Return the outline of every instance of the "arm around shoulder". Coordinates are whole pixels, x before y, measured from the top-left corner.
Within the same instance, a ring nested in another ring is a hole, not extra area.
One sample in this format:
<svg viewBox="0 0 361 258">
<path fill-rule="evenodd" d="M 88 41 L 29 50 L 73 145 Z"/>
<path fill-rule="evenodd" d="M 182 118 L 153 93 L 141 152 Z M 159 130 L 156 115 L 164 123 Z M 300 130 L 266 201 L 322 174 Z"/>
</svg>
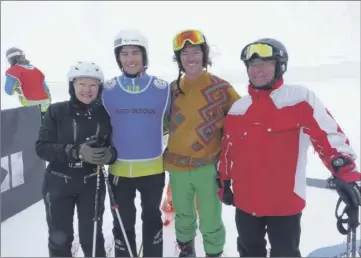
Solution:
<svg viewBox="0 0 361 258">
<path fill-rule="evenodd" d="M 114 145 L 111 139 L 112 139 L 112 131 L 109 136 L 106 141 L 106 146 L 109 146 L 110 155 L 110 159 L 108 163 L 107 161 L 107 165 L 110 165 L 116 162 L 118 154 L 117 150 Z"/>
<path fill-rule="evenodd" d="M 229 89 L 228 87 L 227 90 L 227 108 L 226 113 L 228 113 L 228 112 L 234 103 L 242 97 L 236 92 L 234 88 L 230 85 Z"/>
</svg>

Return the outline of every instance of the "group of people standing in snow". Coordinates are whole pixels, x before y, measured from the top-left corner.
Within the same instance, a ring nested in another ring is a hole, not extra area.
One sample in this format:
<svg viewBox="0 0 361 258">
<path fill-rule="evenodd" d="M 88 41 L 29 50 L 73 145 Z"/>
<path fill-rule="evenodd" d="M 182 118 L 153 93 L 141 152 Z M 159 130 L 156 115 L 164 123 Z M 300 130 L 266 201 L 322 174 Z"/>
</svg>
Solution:
<svg viewBox="0 0 361 258">
<path fill-rule="evenodd" d="M 285 84 L 283 79 L 288 63 L 288 53 L 283 43 L 271 38 L 258 39 L 246 45 L 241 51 L 240 58 L 244 64 L 249 78 L 248 95 L 241 98 L 229 82 L 207 71 L 211 61 L 209 57 L 210 48 L 204 34 L 196 29 L 178 32 L 173 39 L 173 50 L 179 70 L 179 76 L 170 83 L 146 72 L 149 62 L 147 38 L 138 31 L 125 30 L 120 32 L 114 41 L 114 55 L 121 74 L 105 82 L 102 70 L 96 63 L 79 62 L 71 66 L 68 76 L 70 100 L 51 104 L 45 113 L 36 143 L 36 152 L 40 158 L 49 162 L 44 179 L 43 193 L 49 231 L 49 254 L 53 257 L 69 257 L 74 236 L 73 227 L 74 208 L 77 207 L 80 244 L 86 257 L 92 256 L 92 249 L 95 244 L 97 257 L 106 257 L 102 225 L 106 190 L 103 176 L 100 182 L 98 204 L 98 218 L 93 218 L 98 168 L 108 164 L 109 178 L 124 228 L 114 216 L 114 249 L 116 257 L 137 256 L 135 224 L 136 220 L 135 198 L 137 189 L 140 194 L 141 205 L 143 257 L 163 257 L 163 225 L 160 207 L 165 185 L 165 171 L 169 172 L 169 180 L 175 217 L 175 229 L 177 242 L 180 252 L 179 257 L 197 257 L 194 244 L 197 228 L 197 211 L 206 257 L 221 257 L 224 250 L 227 232 L 222 219 L 222 204 L 235 206 L 235 223 L 238 231 L 237 248 L 241 257 L 267 257 L 265 236 L 267 232 L 271 247 L 270 255 L 274 257 L 300 257 L 301 216 L 305 205 L 307 150 L 311 143 L 335 179 L 336 191 L 352 212 L 361 206 L 360 175 L 355 164 L 356 156 L 347 138 L 326 108 L 311 90 L 306 87 Z M 9 60 L 16 60 L 7 74 L 20 85 L 24 96 L 26 91 L 21 85 L 22 81 L 12 70 L 26 71 L 31 68 L 21 62 L 24 53 L 20 50 L 7 55 Z M 162 137 L 169 134 L 165 151 Z M 42 81 L 38 88 L 50 92 Z M 96 243 L 93 243 L 93 230 L 97 232 Z M 93 228 L 94 219 L 98 221 L 96 229 Z"/>
</svg>

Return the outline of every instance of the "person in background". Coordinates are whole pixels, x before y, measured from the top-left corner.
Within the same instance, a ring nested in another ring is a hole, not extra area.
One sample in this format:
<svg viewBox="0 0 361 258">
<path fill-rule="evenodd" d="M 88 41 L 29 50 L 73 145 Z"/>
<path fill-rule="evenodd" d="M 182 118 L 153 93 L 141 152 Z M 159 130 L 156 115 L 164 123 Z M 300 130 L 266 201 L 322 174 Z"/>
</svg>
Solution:
<svg viewBox="0 0 361 258">
<path fill-rule="evenodd" d="M 19 100 L 22 106 L 30 106 L 39 105 L 42 119 L 45 113 L 51 102 L 51 96 L 49 88 L 46 83 L 44 74 L 36 67 L 30 63 L 30 61 L 26 59 L 24 51 L 16 47 L 12 47 L 6 51 L 6 57 L 10 65 L 6 72 L 5 91 L 8 95 L 12 95 L 17 93 Z"/>
</svg>

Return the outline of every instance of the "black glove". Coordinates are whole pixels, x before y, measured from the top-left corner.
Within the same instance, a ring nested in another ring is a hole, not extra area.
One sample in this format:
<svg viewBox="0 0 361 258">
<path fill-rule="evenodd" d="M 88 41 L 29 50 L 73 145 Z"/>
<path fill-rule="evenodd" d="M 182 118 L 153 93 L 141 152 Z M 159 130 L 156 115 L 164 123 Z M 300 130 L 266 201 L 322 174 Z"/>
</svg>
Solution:
<svg viewBox="0 0 361 258">
<path fill-rule="evenodd" d="M 233 193 L 231 189 L 231 180 L 223 180 L 223 184 L 222 185 L 222 181 L 220 178 L 219 172 L 217 172 L 216 180 L 218 188 L 218 198 L 226 205 L 234 205 Z"/>
<path fill-rule="evenodd" d="M 79 145 L 67 145 L 66 149 L 65 149 L 68 156 L 71 162 L 76 162 L 83 161 L 87 163 L 98 165 L 103 165 L 113 163 L 116 158 L 116 153 L 115 149 L 110 146 L 104 148 L 103 145 L 106 139 L 100 139 L 95 136 L 91 136 L 93 137 L 87 138 L 86 142 Z"/>
<path fill-rule="evenodd" d="M 87 141 L 79 146 L 79 148 L 77 152 L 79 159 L 85 162 L 97 165 L 104 165 L 109 163 L 111 162 L 115 154 L 113 148 L 109 146 L 107 147 L 103 147 L 105 140 L 95 136 L 90 137 L 92 138 L 87 139 Z"/>
<path fill-rule="evenodd" d="M 360 186 L 354 182 L 348 183 L 336 177 L 334 180 L 336 190 L 339 196 L 339 200 L 338 200 L 336 208 L 337 228 L 341 234 L 347 234 L 350 230 L 358 227 L 359 223 L 359 206 L 361 206 L 361 193 Z M 341 202 L 343 202 L 346 206 L 342 214 L 338 216 L 338 209 Z M 348 215 L 346 219 L 342 218 L 344 214 Z M 347 229 L 342 225 L 346 223 L 348 225 Z"/>
<path fill-rule="evenodd" d="M 97 165 L 103 165 L 107 164 L 112 160 L 113 156 L 112 148 L 110 147 L 91 147 L 88 145 L 84 143 L 79 146 L 78 157 L 79 155 L 80 160 L 84 161 L 85 162 Z"/>
<path fill-rule="evenodd" d="M 358 208 L 358 206 L 361 206 L 361 191 L 360 187 L 356 182 L 352 182 L 348 183 L 338 178 L 334 179 L 335 188 L 341 200 L 347 205 L 351 207 L 359 209 Z"/>
</svg>

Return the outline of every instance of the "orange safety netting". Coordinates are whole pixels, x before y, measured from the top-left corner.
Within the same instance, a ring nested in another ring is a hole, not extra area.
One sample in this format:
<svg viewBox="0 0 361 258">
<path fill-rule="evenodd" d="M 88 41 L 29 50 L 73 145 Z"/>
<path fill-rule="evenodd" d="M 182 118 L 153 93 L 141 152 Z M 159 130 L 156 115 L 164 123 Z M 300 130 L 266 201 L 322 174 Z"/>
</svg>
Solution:
<svg viewBox="0 0 361 258">
<path fill-rule="evenodd" d="M 170 224 L 174 219 L 174 211 L 172 199 L 172 194 L 170 185 L 168 183 L 167 188 L 166 195 L 162 203 L 161 208 L 162 211 L 164 216 L 163 223 L 166 226 Z M 195 204 L 197 212 L 198 212 L 198 201 L 196 197 L 195 199 Z"/>
</svg>

